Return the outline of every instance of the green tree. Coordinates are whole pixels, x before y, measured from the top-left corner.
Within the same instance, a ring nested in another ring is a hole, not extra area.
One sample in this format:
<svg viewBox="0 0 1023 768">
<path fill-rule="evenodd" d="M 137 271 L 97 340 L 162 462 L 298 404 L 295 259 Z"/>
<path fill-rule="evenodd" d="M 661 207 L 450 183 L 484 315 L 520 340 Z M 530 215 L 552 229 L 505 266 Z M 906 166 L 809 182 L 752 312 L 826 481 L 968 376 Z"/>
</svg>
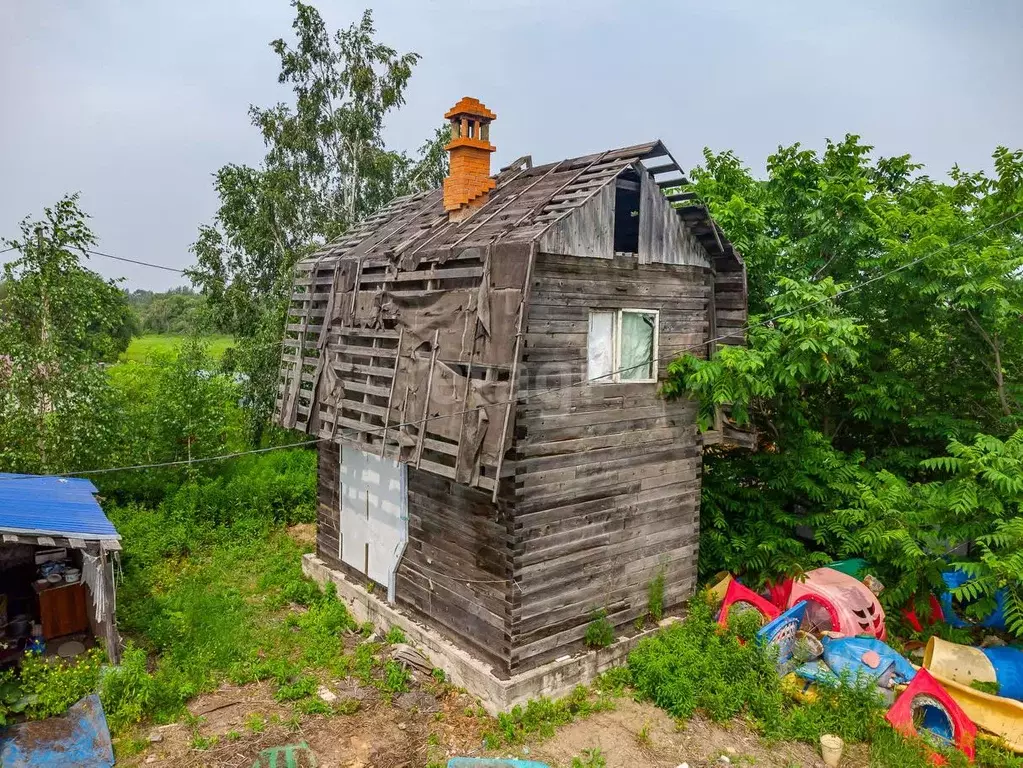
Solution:
<svg viewBox="0 0 1023 768">
<path fill-rule="evenodd" d="M 262 134 L 268 152 L 259 168 L 230 164 L 216 172 L 214 185 L 221 202 L 213 223 L 201 227 L 194 249 L 199 264 L 191 275 L 206 297 L 218 323 L 239 338 L 238 367 L 249 376 L 249 403 L 257 436 L 271 413 L 276 393 L 277 367 L 293 267 L 297 259 L 321 244 L 344 233 L 366 215 L 398 195 L 438 185 L 446 172 L 442 133 L 438 130 L 422 147 L 417 158 L 386 149 L 381 135 L 386 115 L 404 104 L 404 93 L 419 55 L 399 52 L 376 41 L 371 12 L 366 11 L 359 22 L 332 34 L 314 6 L 295 1 L 294 45 L 280 38 L 270 44 L 280 61 L 279 82 L 292 88 L 294 103 L 250 108 L 251 122 Z"/>
<path fill-rule="evenodd" d="M 0 462 L 6 469 L 33 472 L 75 469 L 92 466 L 104 459 L 114 427 L 109 388 L 101 362 L 114 360 L 130 341 L 132 314 L 121 289 L 81 265 L 95 239 L 74 194 L 45 209 L 42 219 L 21 221 L 21 237 L 3 241 L 19 255 L 4 266 L 4 289 L 0 298 Z"/>
<path fill-rule="evenodd" d="M 1011 582 L 1003 565 L 1014 556 L 1015 513 L 997 512 L 991 499 L 1013 510 L 1013 491 L 1005 483 L 982 494 L 963 491 L 986 472 L 961 477 L 964 465 L 953 461 L 964 445 L 1015 445 L 1010 438 L 1020 426 L 1020 366 L 1023 362 L 1023 152 L 997 149 L 991 175 L 953 169 L 944 181 L 925 176 L 909 157 L 877 158 L 856 136 L 849 136 L 817 153 L 794 145 L 769 157 L 766 180 L 756 179 L 732 153 L 705 153 L 705 164 L 693 172 L 695 189 L 744 254 L 748 266 L 751 325 L 747 348 L 725 347 L 710 360 L 688 355 L 672 363 L 666 395 L 696 394 L 705 420 L 723 403 L 731 403 L 732 416 L 755 427 L 761 439 L 755 452 L 719 452 L 707 457 L 702 514 L 701 566 L 707 573 L 727 567 L 761 580 L 810 568 L 835 556 L 861 554 L 871 558 L 887 584 L 884 600 L 897 604 L 925 585 L 936 586 L 941 570 L 956 562 L 966 570 L 983 568 L 985 546 L 1000 559 L 978 580 L 983 600 Z M 965 557 L 952 556 L 949 549 L 967 541 L 975 544 Z M 998 540 L 982 538 L 997 529 Z"/>
</svg>

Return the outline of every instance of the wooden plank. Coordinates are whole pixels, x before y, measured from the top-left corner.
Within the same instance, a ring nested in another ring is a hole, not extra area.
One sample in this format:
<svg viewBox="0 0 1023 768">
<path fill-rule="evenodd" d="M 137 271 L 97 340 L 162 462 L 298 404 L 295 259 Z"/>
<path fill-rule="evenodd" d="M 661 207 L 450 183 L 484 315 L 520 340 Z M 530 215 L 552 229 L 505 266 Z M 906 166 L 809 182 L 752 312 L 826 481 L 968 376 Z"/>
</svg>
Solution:
<svg viewBox="0 0 1023 768">
<path fill-rule="evenodd" d="M 394 366 L 391 372 L 391 382 L 388 393 L 388 397 L 385 412 L 385 418 L 380 451 L 382 457 L 387 443 L 390 414 L 393 401 L 394 389 L 397 378 L 399 364 L 401 357 L 401 349 L 403 338 L 404 326 L 399 330 Z"/>
<path fill-rule="evenodd" d="M 428 370 L 427 383 L 422 418 L 420 422 L 417 426 L 418 437 L 417 438 L 416 461 L 416 469 L 420 468 L 422 459 L 423 445 L 423 441 L 427 428 L 426 426 L 432 388 L 433 373 L 436 361 L 438 348 L 439 329 L 434 332 L 431 352 L 430 365 Z"/>
</svg>

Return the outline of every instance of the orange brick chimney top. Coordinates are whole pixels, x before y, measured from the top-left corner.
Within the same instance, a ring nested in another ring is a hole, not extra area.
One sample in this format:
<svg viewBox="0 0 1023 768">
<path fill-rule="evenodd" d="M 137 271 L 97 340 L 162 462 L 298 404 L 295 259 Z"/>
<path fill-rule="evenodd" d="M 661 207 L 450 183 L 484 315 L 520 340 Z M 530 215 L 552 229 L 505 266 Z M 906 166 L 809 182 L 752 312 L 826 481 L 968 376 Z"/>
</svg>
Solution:
<svg viewBox="0 0 1023 768">
<path fill-rule="evenodd" d="M 490 177 L 490 155 L 496 148 L 489 143 L 489 124 L 497 116 L 476 98 L 464 97 L 443 116 L 451 122 L 451 138 L 445 148 L 449 153 L 449 174 L 444 181 L 444 206 L 452 220 L 463 220 L 485 203 L 490 190 L 496 186 L 495 180 Z"/>
</svg>

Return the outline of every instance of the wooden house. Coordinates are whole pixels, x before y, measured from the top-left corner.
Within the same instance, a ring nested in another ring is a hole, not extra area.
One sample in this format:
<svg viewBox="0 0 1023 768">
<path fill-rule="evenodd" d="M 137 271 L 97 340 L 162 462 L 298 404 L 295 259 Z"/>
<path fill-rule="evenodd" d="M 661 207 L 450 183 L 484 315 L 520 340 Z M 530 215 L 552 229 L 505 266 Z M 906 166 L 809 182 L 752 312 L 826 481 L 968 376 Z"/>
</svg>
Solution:
<svg viewBox="0 0 1023 768">
<path fill-rule="evenodd" d="M 595 610 L 604 610 L 616 627 L 625 628 L 648 611 L 648 585 L 663 573 L 667 611 L 690 596 L 695 586 L 703 444 L 721 437 L 720 430 L 698 435 L 694 401 L 666 401 L 657 393 L 668 362 L 683 350 L 704 355 L 718 343 L 741 343 L 747 315 L 743 260 L 686 186 L 682 171 L 659 140 L 535 166 L 527 156 L 490 175 L 489 127 L 495 115 L 475 99 L 464 98 L 451 110 L 450 173 L 443 188 L 399 198 L 297 266 L 283 354 L 277 410 L 280 424 L 320 437 L 317 558 L 352 582 L 377 585 L 374 592 L 490 665 L 498 678 L 511 676 L 580 649 Z"/>
</svg>

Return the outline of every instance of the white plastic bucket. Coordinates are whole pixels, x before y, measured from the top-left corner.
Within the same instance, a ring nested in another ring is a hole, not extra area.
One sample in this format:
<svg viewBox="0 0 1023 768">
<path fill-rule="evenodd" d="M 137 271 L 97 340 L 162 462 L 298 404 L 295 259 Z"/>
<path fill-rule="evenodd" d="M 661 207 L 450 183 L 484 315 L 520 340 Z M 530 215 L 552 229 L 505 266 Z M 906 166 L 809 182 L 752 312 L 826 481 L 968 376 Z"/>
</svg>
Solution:
<svg viewBox="0 0 1023 768">
<path fill-rule="evenodd" d="M 820 742 L 823 761 L 830 768 L 837 768 L 841 760 L 844 744 L 842 739 L 838 736 L 825 734 L 820 737 Z"/>
</svg>

